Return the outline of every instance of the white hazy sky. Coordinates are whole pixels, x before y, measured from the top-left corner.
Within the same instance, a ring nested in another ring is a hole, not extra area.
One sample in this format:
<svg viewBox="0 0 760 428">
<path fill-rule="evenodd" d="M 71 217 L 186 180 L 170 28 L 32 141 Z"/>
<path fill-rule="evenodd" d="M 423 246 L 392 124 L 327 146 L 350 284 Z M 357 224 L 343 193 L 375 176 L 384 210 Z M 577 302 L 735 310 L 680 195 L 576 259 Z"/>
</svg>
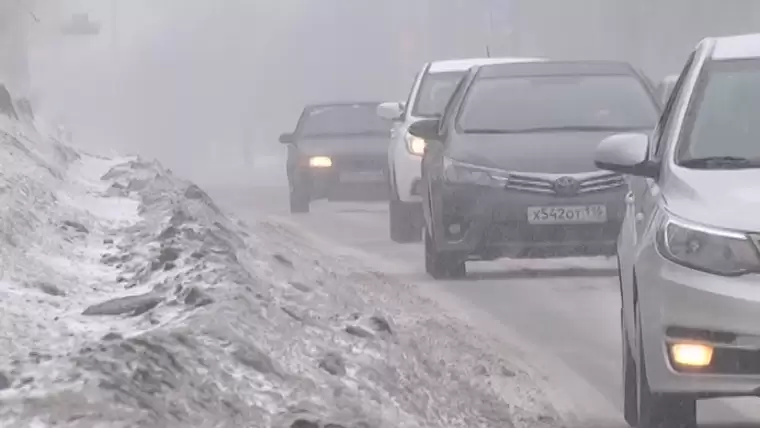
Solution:
<svg viewBox="0 0 760 428">
<path fill-rule="evenodd" d="M 261 115 L 256 110 L 268 104 L 255 98 L 271 97 L 269 88 L 262 79 L 271 79 L 277 71 L 272 67 L 262 67 L 266 58 L 277 57 L 280 34 L 287 31 L 294 16 L 273 1 L 227 0 L 222 1 L 195 0 L 37 0 L 40 23 L 33 26 L 32 80 L 37 108 L 54 120 L 66 123 L 79 143 L 88 147 L 105 147 L 157 157 L 174 169 L 200 179 L 199 162 L 207 169 L 205 176 L 245 169 L 245 165 L 224 165 L 241 160 L 241 138 L 261 138 L 261 127 L 245 125 L 244 115 Z M 91 20 L 101 24 L 101 35 L 87 37 L 61 35 L 59 30 L 63 20 L 75 13 L 88 13 Z M 210 168 L 208 159 L 220 156 L 227 160 Z M 274 129 L 269 129 L 266 138 L 275 140 Z"/>
</svg>

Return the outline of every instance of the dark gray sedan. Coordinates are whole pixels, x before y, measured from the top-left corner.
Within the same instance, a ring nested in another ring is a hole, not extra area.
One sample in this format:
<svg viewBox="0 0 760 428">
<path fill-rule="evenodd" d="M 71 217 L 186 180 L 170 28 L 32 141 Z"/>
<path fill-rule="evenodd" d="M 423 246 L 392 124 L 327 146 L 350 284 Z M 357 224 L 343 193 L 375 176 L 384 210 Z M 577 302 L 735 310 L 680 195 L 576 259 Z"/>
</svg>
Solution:
<svg viewBox="0 0 760 428">
<path fill-rule="evenodd" d="M 425 256 L 427 272 L 434 277 L 460 277 L 466 274 L 466 262 L 470 260 L 494 260 L 500 258 L 543 258 L 615 254 L 617 238 L 625 212 L 626 181 L 622 175 L 596 169 L 592 158 L 599 140 L 614 133 L 629 131 L 647 132 L 655 126 L 660 110 L 654 91 L 646 79 L 628 64 L 619 62 L 549 62 L 494 65 L 473 67 L 455 91 L 441 119 L 427 119 L 412 125 L 410 133 L 429 141 L 422 162 L 422 187 L 425 224 Z"/>
<path fill-rule="evenodd" d="M 308 105 L 304 109 L 294 132 L 280 135 L 280 142 L 288 145 L 287 172 L 289 184 L 290 207 L 291 213 L 305 213 L 309 211 L 311 201 L 320 199 L 337 200 L 387 200 L 389 191 L 387 160 L 391 123 L 375 115 L 379 102 L 350 102 Z"/>
</svg>

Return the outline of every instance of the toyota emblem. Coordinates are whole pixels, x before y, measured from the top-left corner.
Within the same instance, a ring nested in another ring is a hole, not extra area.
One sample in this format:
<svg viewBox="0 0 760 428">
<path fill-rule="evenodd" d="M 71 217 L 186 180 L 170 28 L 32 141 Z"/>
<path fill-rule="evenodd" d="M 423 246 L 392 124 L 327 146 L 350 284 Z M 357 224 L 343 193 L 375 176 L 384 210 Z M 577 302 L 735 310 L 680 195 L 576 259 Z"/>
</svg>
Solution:
<svg viewBox="0 0 760 428">
<path fill-rule="evenodd" d="M 554 191 L 558 194 L 564 196 L 572 196 L 577 195 L 580 189 L 580 185 L 579 181 L 572 177 L 567 176 L 563 176 L 555 180 L 554 185 Z"/>
</svg>

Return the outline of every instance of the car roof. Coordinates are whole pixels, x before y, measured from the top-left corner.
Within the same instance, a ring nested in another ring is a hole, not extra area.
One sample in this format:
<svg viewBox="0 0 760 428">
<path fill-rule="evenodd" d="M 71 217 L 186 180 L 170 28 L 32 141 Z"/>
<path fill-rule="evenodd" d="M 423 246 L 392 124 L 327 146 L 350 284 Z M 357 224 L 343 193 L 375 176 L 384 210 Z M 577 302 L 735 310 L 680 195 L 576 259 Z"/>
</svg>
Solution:
<svg viewBox="0 0 760 428">
<path fill-rule="evenodd" d="M 714 45 L 711 55 L 711 60 L 722 60 L 743 59 L 760 58 L 760 33 L 747 34 L 721 37 L 708 38 L 714 43 Z"/>
<path fill-rule="evenodd" d="M 363 106 L 376 106 L 382 103 L 381 101 L 344 101 L 340 102 L 329 102 L 321 103 L 309 104 L 304 107 L 304 110 L 308 110 L 321 108 L 334 107 L 340 107 Z"/>
<path fill-rule="evenodd" d="M 484 57 L 482 58 L 472 58 L 434 61 L 430 63 L 428 73 L 437 73 L 461 71 L 466 71 L 472 67 L 479 65 L 498 64 L 524 62 L 529 62 L 544 61 L 544 59 L 538 58 L 508 57 L 504 57 L 490 58 Z"/>
<path fill-rule="evenodd" d="M 507 64 L 497 64 L 478 66 L 477 73 L 479 78 L 511 77 L 526 76 L 550 76 L 573 75 L 633 75 L 638 73 L 635 70 L 629 63 L 622 61 L 544 61 L 540 62 Z"/>
</svg>

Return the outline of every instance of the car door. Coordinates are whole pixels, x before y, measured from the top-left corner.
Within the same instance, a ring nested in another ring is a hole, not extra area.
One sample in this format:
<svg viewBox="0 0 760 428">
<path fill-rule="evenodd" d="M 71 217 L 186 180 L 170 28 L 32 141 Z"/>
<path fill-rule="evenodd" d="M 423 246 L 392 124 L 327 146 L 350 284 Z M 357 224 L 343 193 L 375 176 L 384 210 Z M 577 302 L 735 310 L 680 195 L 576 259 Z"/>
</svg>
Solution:
<svg viewBox="0 0 760 428">
<path fill-rule="evenodd" d="M 469 79 L 469 75 L 465 75 L 458 83 L 449 100 L 439 121 L 439 129 L 440 141 L 428 143 L 422 161 L 421 168 L 422 179 L 425 184 L 423 188 L 425 193 L 423 201 L 423 212 L 426 223 L 433 239 L 443 233 L 439 228 L 444 210 L 440 193 L 444 171 L 444 159 L 446 152 L 446 145 L 448 134 L 453 126 L 452 122 L 455 117 L 460 102 L 464 95 Z"/>
<path fill-rule="evenodd" d="M 660 193 L 660 188 L 656 180 L 648 177 L 629 177 L 629 191 L 626 197 L 626 215 L 620 238 L 619 253 L 621 276 L 621 297 L 627 331 L 634 331 L 635 323 L 635 315 L 633 310 L 635 266 L 636 258 L 640 248 L 642 237 L 653 220 Z M 650 139 L 648 159 L 657 163 L 661 161 L 676 122 L 675 118 L 682 95 L 685 81 L 691 76 L 696 52 L 690 55 L 672 92 L 666 103 L 659 121 L 652 133 Z"/>
<path fill-rule="evenodd" d="M 287 175 L 291 185 L 294 178 L 295 180 L 299 159 L 300 161 L 300 154 L 298 144 L 298 139 L 302 125 L 306 117 L 308 117 L 309 108 L 307 107 L 302 112 L 297 123 L 292 135 L 294 140 L 289 144 L 287 144 L 287 154 L 286 165 Z"/>
<path fill-rule="evenodd" d="M 392 184 L 394 191 L 399 192 L 396 188 L 395 173 L 395 160 L 398 153 L 402 150 L 406 151 L 406 143 L 405 138 L 409 126 L 414 120 L 411 114 L 419 88 L 422 77 L 424 76 L 428 66 L 426 65 L 416 76 L 404 106 L 404 112 L 400 121 L 394 121 L 390 136 L 391 142 L 388 150 L 389 172 L 393 182 Z"/>
</svg>

